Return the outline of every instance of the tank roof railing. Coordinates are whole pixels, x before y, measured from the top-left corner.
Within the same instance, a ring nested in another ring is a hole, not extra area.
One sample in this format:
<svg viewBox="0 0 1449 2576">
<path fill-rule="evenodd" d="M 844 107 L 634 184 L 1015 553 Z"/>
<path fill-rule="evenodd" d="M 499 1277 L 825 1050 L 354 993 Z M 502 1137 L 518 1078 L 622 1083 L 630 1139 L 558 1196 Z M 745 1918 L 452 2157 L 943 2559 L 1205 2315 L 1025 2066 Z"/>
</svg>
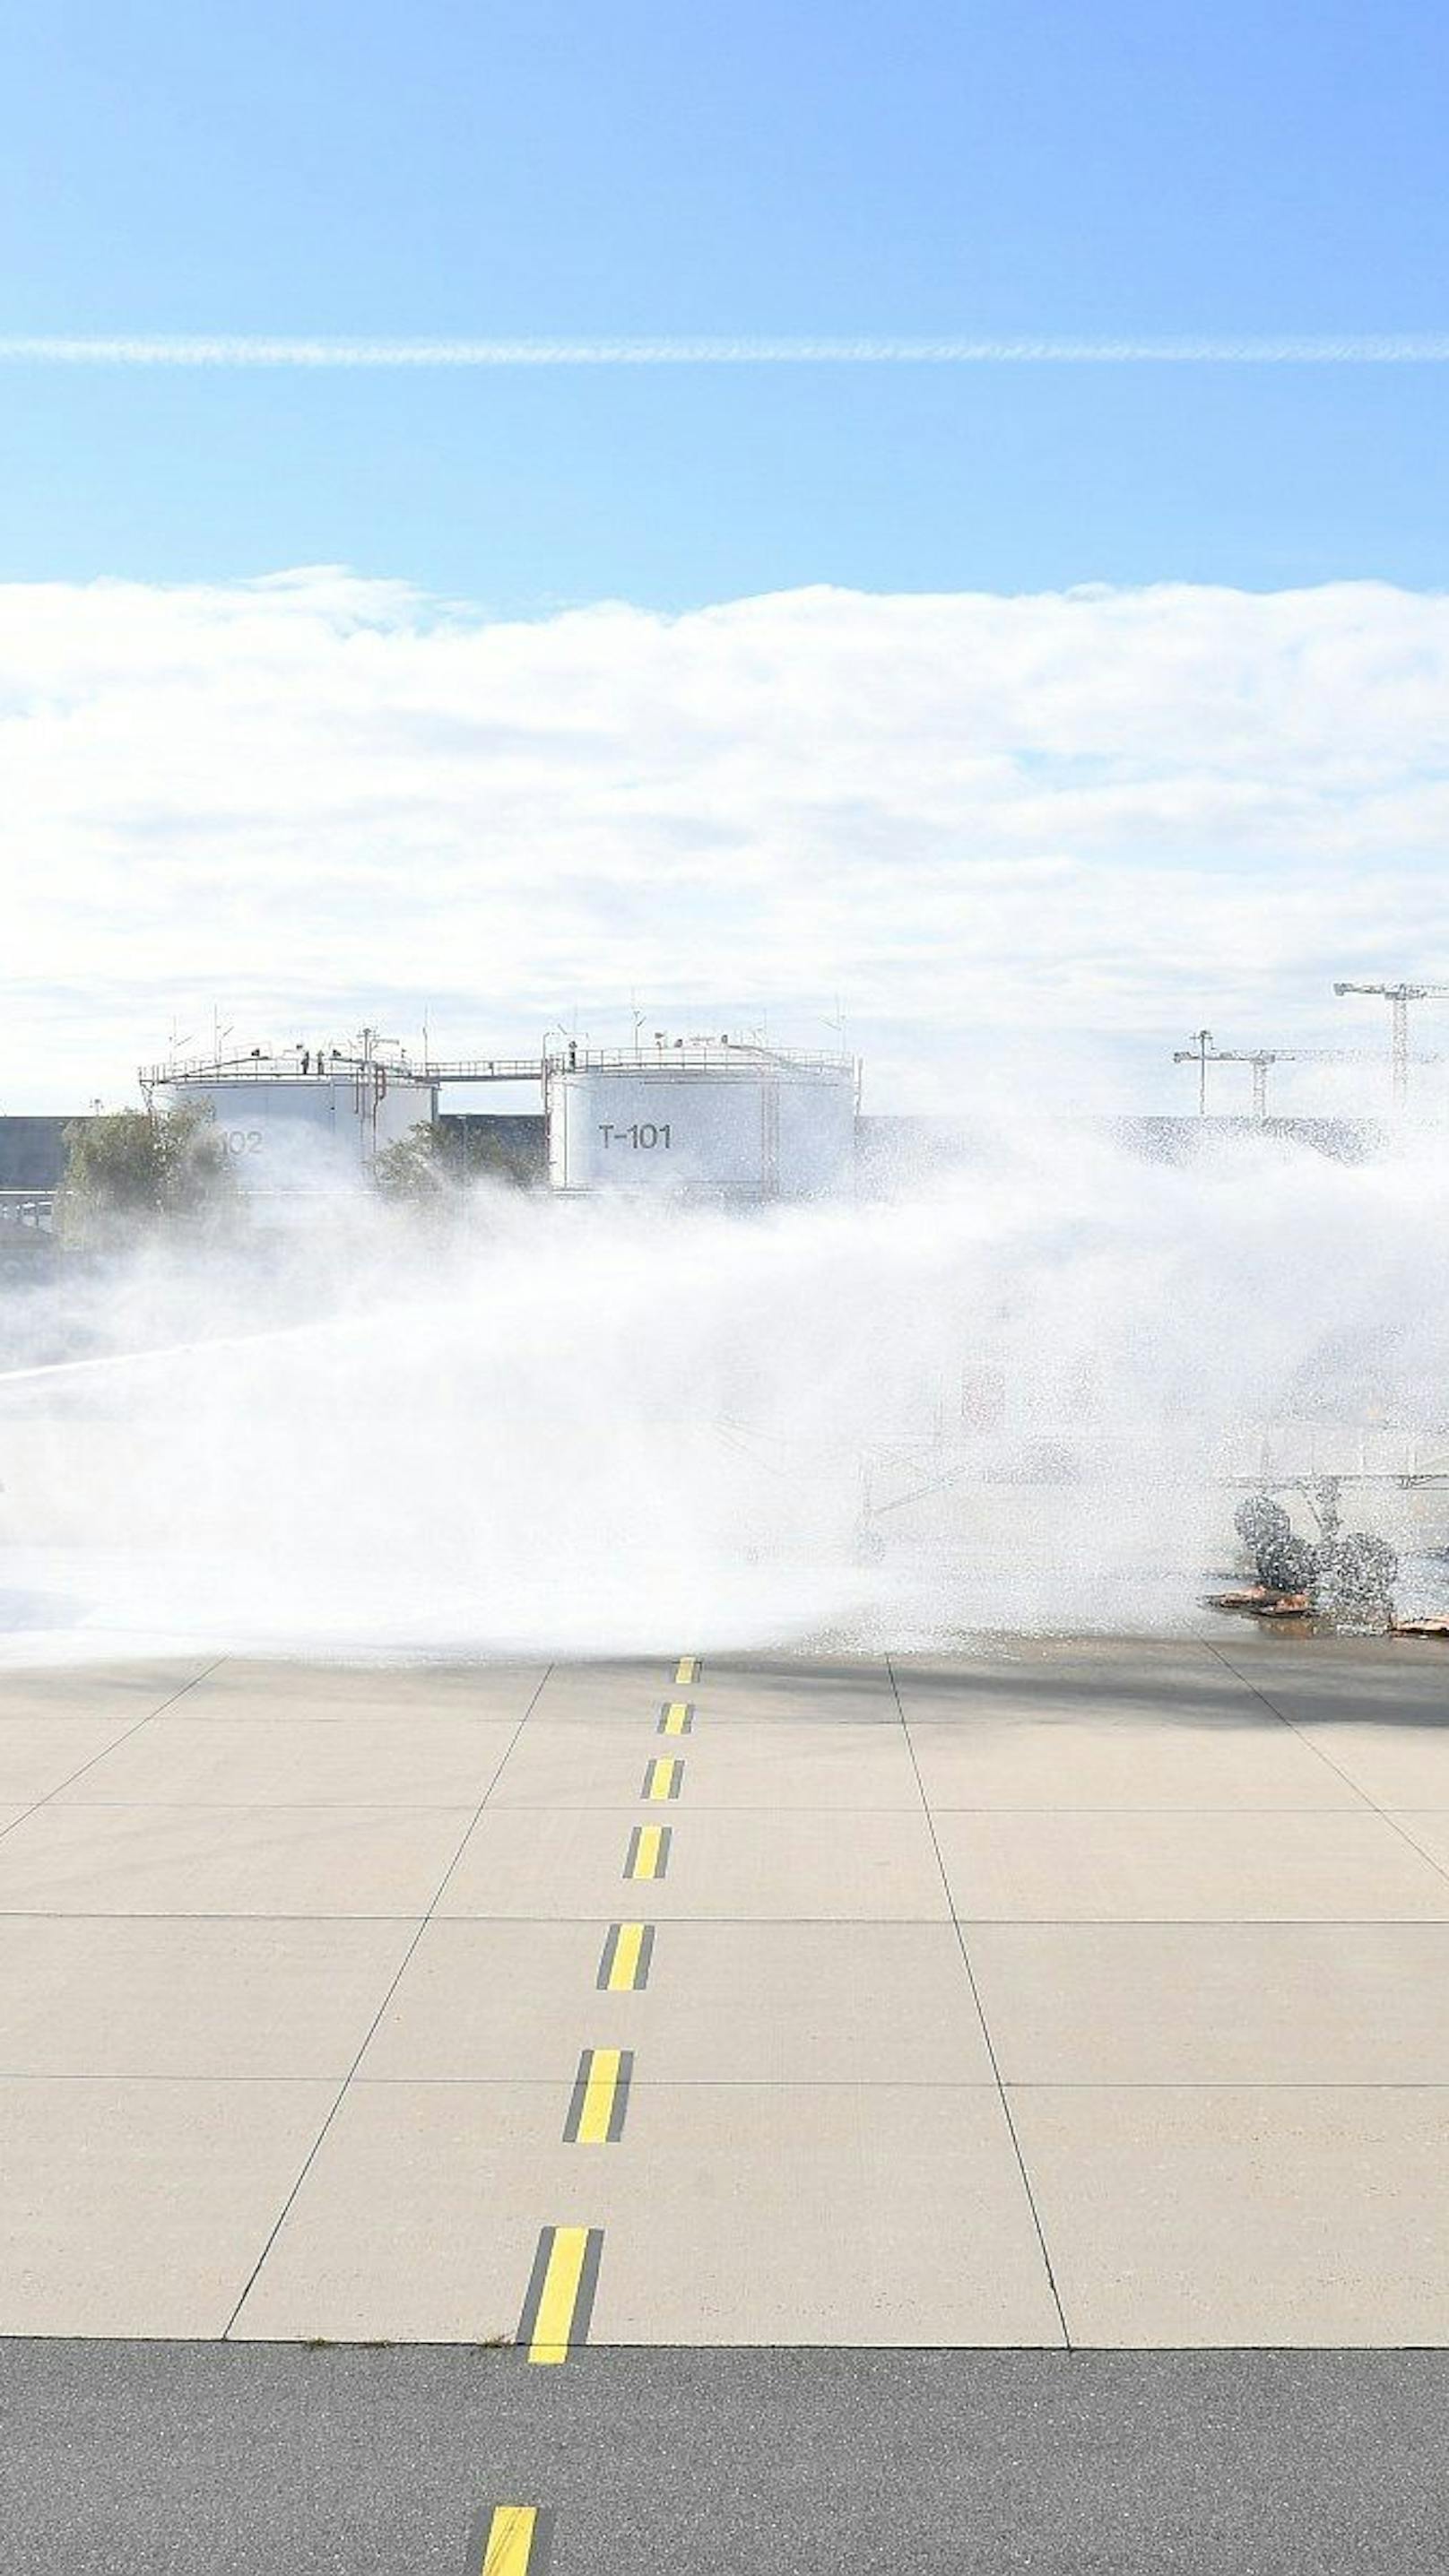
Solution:
<svg viewBox="0 0 1449 2576">
<path fill-rule="evenodd" d="M 305 1071 L 297 1049 L 278 1053 L 262 1051 L 227 1060 L 191 1059 L 140 1067 L 139 1078 L 143 1091 L 168 1084 L 204 1084 L 253 1080 L 302 1084 L 363 1071 L 385 1071 L 391 1079 L 427 1086 L 444 1082 L 474 1083 L 541 1082 L 545 1066 L 541 1057 L 414 1061 L 404 1057 L 364 1057 L 338 1050 L 308 1052 L 313 1060 Z"/>
<path fill-rule="evenodd" d="M 437 1077 L 431 1067 L 417 1066 L 404 1057 L 365 1057 L 338 1049 L 304 1050 L 310 1061 L 305 1071 L 300 1048 L 277 1053 L 259 1050 L 231 1059 L 186 1059 L 140 1067 L 139 1080 L 143 1092 L 169 1084 L 207 1084 L 254 1080 L 313 1084 L 320 1079 L 349 1076 L 362 1071 L 384 1071 L 390 1078 L 425 1086 Z"/>
<path fill-rule="evenodd" d="M 411 1060 L 405 1055 L 368 1057 L 339 1049 L 258 1050 L 227 1059 L 188 1058 L 139 1068 L 143 1095 L 168 1084 L 197 1085 L 254 1081 L 305 1084 L 366 1071 L 385 1070 L 389 1078 L 421 1087 L 436 1084 L 543 1083 L 550 1074 L 577 1071 L 620 1074 L 666 1070 L 695 1073 L 740 1072 L 773 1068 L 786 1072 L 860 1080 L 860 1060 L 849 1054 L 768 1046 L 754 1041 L 667 1040 L 604 1049 L 579 1043 L 550 1046 L 541 1056 Z"/>
<path fill-rule="evenodd" d="M 851 1055 L 766 1046 L 755 1042 L 666 1040 L 652 1045 L 601 1049 L 578 1045 L 551 1048 L 544 1061 L 547 1073 L 576 1071 L 622 1073 L 684 1070 L 701 1072 L 757 1070 L 770 1067 L 792 1072 L 836 1075 L 857 1080 L 860 1061 Z"/>
</svg>

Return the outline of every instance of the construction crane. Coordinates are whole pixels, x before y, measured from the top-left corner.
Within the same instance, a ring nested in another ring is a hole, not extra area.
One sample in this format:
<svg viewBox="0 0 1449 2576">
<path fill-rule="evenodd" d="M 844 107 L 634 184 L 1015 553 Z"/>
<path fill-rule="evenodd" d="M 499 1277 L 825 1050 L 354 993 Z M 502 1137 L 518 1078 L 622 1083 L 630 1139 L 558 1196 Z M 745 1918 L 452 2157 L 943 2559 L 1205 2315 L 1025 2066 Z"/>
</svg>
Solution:
<svg viewBox="0 0 1449 2576">
<path fill-rule="evenodd" d="M 1207 1119 L 1207 1065 L 1212 1064 L 1250 1064 L 1253 1068 L 1253 1119 L 1269 1116 L 1269 1064 L 1301 1064 L 1310 1052 L 1299 1046 L 1212 1046 L 1212 1030 L 1200 1027 L 1195 1046 L 1177 1046 L 1172 1064 L 1196 1064 L 1196 1114 Z"/>
<path fill-rule="evenodd" d="M 1391 1014 L 1391 1053 L 1393 1097 L 1396 1108 L 1405 1108 L 1408 1096 L 1409 1046 L 1408 1007 L 1411 1002 L 1432 999 L 1449 999 L 1449 984 L 1336 981 L 1333 988 L 1336 996 L 1355 994 L 1379 996 L 1389 1001 Z"/>
<path fill-rule="evenodd" d="M 1209 1031 L 1199 1031 L 1191 1048 L 1174 1051 L 1173 1063 L 1196 1062 L 1199 1067 L 1199 1115 L 1207 1115 L 1207 1068 L 1210 1063 L 1246 1063 L 1252 1067 L 1252 1115 L 1261 1122 L 1267 1115 L 1267 1080 L 1269 1067 L 1284 1057 L 1297 1056 L 1297 1050 L 1258 1049 L 1244 1050 L 1215 1048 Z"/>
<path fill-rule="evenodd" d="M 1207 1112 L 1207 1064 L 1214 1059 L 1212 1031 L 1204 1028 L 1194 1033 L 1194 1042 L 1192 1048 L 1174 1053 L 1174 1062 L 1198 1061 L 1199 1069 L 1199 1116 L 1205 1116 Z"/>
<path fill-rule="evenodd" d="M 1267 1089 L 1269 1068 L 1280 1062 L 1347 1064 L 1378 1061 L 1368 1049 L 1307 1049 L 1293 1048 L 1217 1049 L 1208 1030 L 1194 1032 L 1194 1043 L 1188 1048 L 1174 1051 L 1173 1063 L 1196 1063 L 1199 1068 L 1199 1115 L 1207 1115 L 1207 1068 L 1209 1064 L 1244 1063 L 1252 1068 L 1252 1116 L 1261 1123 L 1268 1116 Z M 1431 1054 L 1414 1057 L 1413 1061 L 1422 1064 L 1442 1062 L 1441 1056 Z"/>
</svg>

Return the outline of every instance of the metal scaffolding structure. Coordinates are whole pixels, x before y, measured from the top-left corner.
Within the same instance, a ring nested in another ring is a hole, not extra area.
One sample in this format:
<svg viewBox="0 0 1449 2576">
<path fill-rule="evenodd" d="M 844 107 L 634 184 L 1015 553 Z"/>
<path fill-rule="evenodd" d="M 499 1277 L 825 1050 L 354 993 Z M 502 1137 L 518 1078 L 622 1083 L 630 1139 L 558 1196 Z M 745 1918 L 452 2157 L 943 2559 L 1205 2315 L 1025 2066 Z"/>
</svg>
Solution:
<svg viewBox="0 0 1449 2576">
<path fill-rule="evenodd" d="M 1411 1002 L 1449 998 L 1449 984 L 1371 981 L 1336 981 L 1333 988 L 1336 996 L 1367 995 L 1381 997 L 1389 1001 L 1391 1017 L 1391 1061 L 1394 1104 L 1400 1111 L 1407 1106 L 1409 1083 L 1409 1027 L 1408 1010 Z M 1420 1058 L 1415 1061 L 1438 1061 L 1438 1058 Z"/>
<path fill-rule="evenodd" d="M 1208 1115 L 1208 1067 L 1215 1064 L 1247 1063 L 1252 1073 L 1252 1116 L 1261 1123 L 1268 1118 L 1268 1080 L 1270 1069 L 1279 1063 L 1372 1064 L 1384 1061 L 1374 1050 L 1359 1048 L 1304 1048 L 1289 1046 L 1218 1048 L 1211 1030 L 1205 1027 L 1193 1032 L 1190 1046 L 1173 1051 L 1173 1063 L 1194 1063 L 1198 1069 L 1198 1115 Z M 1335 996 L 1373 995 L 1390 1002 L 1390 1071 L 1394 1109 L 1402 1113 L 1408 1106 L 1410 1065 L 1433 1065 L 1446 1061 L 1439 1052 L 1409 1053 L 1409 1004 L 1420 1001 L 1449 999 L 1449 983 L 1339 980 L 1333 985 Z"/>
<path fill-rule="evenodd" d="M 1268 1118 L 1268 1080 L 1270 1069 L 1278 1063 L 1379 1064 L 1383 1059 L 1372 1049 L 1321 1049 L 1288 1047 L 1216 1048 L 1209 1031 L 1196 1032 L 1194 1045 L 1174 1051 L 1173 1063 L 1193 1063 L 1199 1067 L 1199 1115 L 1207 1115 L 1207 1068 L 1215 1064 L 1247 1064 L 1252 1070 L 1252 1117 L 1260 1123 Z M 1440 1063 L 1446 1059 L 1438 1053 L 1417 1054 L 1411 1061 L 1423 1065 Z"/>
</svg>

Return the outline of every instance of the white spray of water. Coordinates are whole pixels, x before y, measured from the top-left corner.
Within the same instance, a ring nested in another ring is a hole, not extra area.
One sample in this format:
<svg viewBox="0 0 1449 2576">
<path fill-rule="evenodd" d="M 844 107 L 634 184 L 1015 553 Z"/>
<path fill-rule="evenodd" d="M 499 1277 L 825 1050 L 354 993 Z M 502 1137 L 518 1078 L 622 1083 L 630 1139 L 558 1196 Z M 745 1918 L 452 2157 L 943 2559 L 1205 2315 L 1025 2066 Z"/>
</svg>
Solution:
<svg viewBox="0 0 1449 2576">
<path fill-rule="evenodd" d="M 1449 1462 L 1449 1158 L 1438 1144 L 1355 1168 L 1263 1139 L 1181 1170 L 1147 1163 L 1087 1134 L 1029 1125 L 981 1140 L 950 1180 L 883 1199 L 750 1214 L 483 1193 L 441 1234 L 359 1203 L 267 1252 L 159 1251 L 15 1301 L 0 1316 L 14 1373 L 0 1381 L 0 1647 L 11 1660 L 174 1648 L 329 1655 L 656 1652 L 839 1640 L 878 1647 L 930 1644 L 989 1629 L 1169 1629 L 1196 1623 L 1203 1580 L 1230 1548 L 1231 1475 L 1255 1472 L 1267 1441 L 1279 1470 Z M 1367 1488 L 1358 1518 L 1383 1527 L 1395 1488 Z"/>
</svg>

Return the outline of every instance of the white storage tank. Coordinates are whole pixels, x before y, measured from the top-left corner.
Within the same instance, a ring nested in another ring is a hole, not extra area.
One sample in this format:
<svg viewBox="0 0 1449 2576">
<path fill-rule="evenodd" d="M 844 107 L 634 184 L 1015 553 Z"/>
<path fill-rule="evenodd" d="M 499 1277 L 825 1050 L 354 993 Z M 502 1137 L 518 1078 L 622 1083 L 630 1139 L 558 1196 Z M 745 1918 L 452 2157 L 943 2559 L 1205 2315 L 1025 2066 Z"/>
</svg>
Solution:
<svg viewBox="0 0 1449 2576">
<path fill-rule="evenodd" d="M 294 1055 L 250 1057 L 223 1064 L 160 1070 L 146 1079 L 147 1095 L 161 1114 L 188 1104 L 206 1104 L 242 1187 L 250 1197 L 287 1199 L 355 1185 L 369 1174 L 379 1151 L 435 1117 L 437 1087 L 430 1079 L 369 1054 L 355 1056 L 298 1050 Z"/>
<path fill-rule="evenodd" d="M 725 1043 L 660 1046 L 654 1054 L 569 1049 L 545 1063 L 549 1172 L 553 1187 L 576 1192 L 618 1187 L 748 1202 L 806 1199 L 838 1193 L 853 1186 L 859 1069 L 854 1060 Z"/>
</svg>

